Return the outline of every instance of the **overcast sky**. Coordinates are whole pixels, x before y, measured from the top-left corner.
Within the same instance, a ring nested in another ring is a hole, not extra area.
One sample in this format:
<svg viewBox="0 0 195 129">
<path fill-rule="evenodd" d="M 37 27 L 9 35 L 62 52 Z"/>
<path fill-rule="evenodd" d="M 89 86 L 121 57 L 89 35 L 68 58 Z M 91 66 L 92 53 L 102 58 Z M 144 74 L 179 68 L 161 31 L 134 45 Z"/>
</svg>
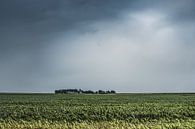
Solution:
<svg viewBox="0 0 195 129">
<path fill-rule="evenodd" d="M 195 92 L 195 0 L 0 0 L 0 92 L 52 92 L 56 89 L 67 88 L 77 88 L 95 90 L 101 89 L 104 90 L 109 90 L 113 89 L 119 92 Z"/>
</svg>

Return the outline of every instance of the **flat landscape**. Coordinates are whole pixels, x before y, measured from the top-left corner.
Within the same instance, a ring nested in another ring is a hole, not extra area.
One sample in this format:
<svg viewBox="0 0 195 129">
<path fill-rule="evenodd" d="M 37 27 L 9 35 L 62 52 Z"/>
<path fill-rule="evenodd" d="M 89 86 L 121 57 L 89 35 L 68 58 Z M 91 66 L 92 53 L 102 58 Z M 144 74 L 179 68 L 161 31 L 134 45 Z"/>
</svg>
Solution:
<svg viewBox="0 0 195 129">
<path fill-rule="evenodd" d="M 44 128 L 52 129 L 63 128 L 70 128 L 70 129 L 74 128 L 79 129 L 79 128 L 88 129 L 113 129 L 131 129 L 160 128 L 186 129 L 191 128 L 195 128 L 195 94 L 184 93 L 164 94 L 132 94 L 128 93 L 106 94 L 60 94 L 8 94 L 2 93 L 0 96 L 0 129 L 18 129 L 23 128 L 27 129 Z"/>
</svg>

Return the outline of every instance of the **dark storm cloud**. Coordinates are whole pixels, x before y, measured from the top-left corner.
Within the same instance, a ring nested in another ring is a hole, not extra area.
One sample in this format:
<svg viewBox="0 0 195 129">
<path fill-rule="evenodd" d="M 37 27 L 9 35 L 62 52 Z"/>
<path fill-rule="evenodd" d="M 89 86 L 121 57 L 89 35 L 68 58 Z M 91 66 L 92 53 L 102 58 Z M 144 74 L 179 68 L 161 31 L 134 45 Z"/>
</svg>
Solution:
<svg viewBox="0 0 195 129">
<path fill-rule="evenodd" d="M 188 70 L 193 68 L 194 61 L 193 63 L 191 56 L 194 55 L 194 34 L 195 32 L 193 27 L 195 19 L 195 0 L 135 0 L 0 0 L 0 85 L 0 90 L 7 91 L 18 91 L 22 90 L 31 91 L 39 91 L 41 86 L 48 86 L 48 91 L 55 89 L 55 84 L 59 84 L 61 86 L 72 84 L 70 82 L 76 78 L 84 78 L 83 80 L 78 80 L 77 85 L 86 86 L 85 78 L 90 77 L 89 85 L 93 85 L 93 83 L 97 83 L 96 76 L 93 74 L 93 70 L 100 68 L 92 62 L 93 66 L 88 65 L 84 66 L 86 70 L 91 70 L 91 73 L 85 77 L 81 75 L 75 76 L 78 71 L 82 71 L 82 67 L 75 70 L 75 64 L 82 65 L 83 57 L 86 57 L 85 61 L 91 58 L 90 54 L 97 51 L 94 55 L 98 57 L 102 53 L 100 53 L 90 45 L 97 41 L 99 48 L 107 40 L 106 36 L 111 38 L 114 34 L 116 36 L 112 39 L 120 42 L 127 38 L 133 37 L 127 40 L 134 40 L 144 45 L 145 40 L 153 41 L 152 36 L 155 35 L 156 31 L 147 33 L 143 35 L 141 30 L 148 21 L 151 22 L 158 20 L 156 24 L 162 24 L 168 28 L 169 28 L 167 33 L 176 32 L 180 43 L 185 50 L 180 51 L 184 56 L 180 55 L 183 62 L 189 62 L 182 67 L 182 63 L 178 61 L 178 68 L 190 66 Z M 137 72 L 144 75 L 148 69 L 143 65 L 147 62 L 137 61 L 141 64 L 140 66 L 143 70 Z M 112 76 L 113 71 L 118 68 L 113 65 L 110 70 L 107 76 Z M 91 59 L 98 64 L 98 63 L 107 59 L 101 58 L 101 60 Z M 61 46 L 57 43 L 58 39 L 63 39 Z M 124 62 L 130 58 L 127 58 L 123 60 L 117 58 L 120 62 Z M 156 72 L 152 71 L 150 76 L 155 77 Z M 67 53 L 72 50 L 67 50 L 71 45 L 73 49 L 71 53 Z M 186 73 L 194 76 L 194 70 L 190 72 Z M 155 67 L 162 66 L 154 61 Z M 114 85 L 118 82 L 112 81 L 109 85 Z M 120 66 L 124 64 L 117 63 L 117 61 L 112 62 Z M 102 76 L 102 80 L 107 77 L 102 75 L 96 75 L 98 76 Z M 130 15 L 132 17 L 125 19 L 126 15 Z M 58 62 L 53 66 L 51 67 L 52 62 Z M 100 83 L 102 86 L 107 84 L 106 80 L 105 83 Z M 73 40 L 79 40 L 80 43 L 76 43 Z M 106 57 L 108 52 L 105 52 L 103 57 Z M 125 79 L 128 75 L 124 71 L 122 75 L 125 73 Z M 119 27 L 118 34 L 114 33 Z M 122 32 L 127 29 L 127 34 Z M 88 47 L 92 52 L 88 53 Z M 88 69 L 88 67 L 94 67 L 94 69 Z M 161 15 L 163 16 L 162 21 L 160 21 Z M 110 29 L 110 31 L 104 30 L 105 28 Z M 155 54 L 150 57 L 150 58 L 154 58 Z M 119 75 L 119 80 L 123 80 Z M 134 80 L 139 80 L 136 76 Z M 68 62 L 72 62 L 71 61 L 76 63 L 72 64 Z M 163 31 L 163 35 L 167 35 Z M 175 37 L 173 41 L 177 41 Z M 109 40 L 107 42 L 115 42 Z M 138 89 L 142 89 L 141 85 Z M 62 53 L 57 53 L 59 50 Z M 89 75 L 94 75 L 94 78 Z M 81 53 L 79 49 L 83 50 Z M 180 69 L 184 71 L 187 69 Z M 42 87 L 43 91 L 46 89 Z M 108 66 L 104 65 L 103 68 Z M 77 56 L 83 54 L 83 56 Z M 61 69 L 58 69 L 59 65 Z M 186 51 L 188 48 L 189 52 Z M 140 26 L 137 25 L 138 22 Z M 90 35 L 89 37 L 85 35 Z"/>
<path fill-rule="evenodd" d="M 161 1 L 151 0 L 147 1 L 141 0 L 134 1 L 130 0 L 124 0 L 120 1 L 116 0 L 74 0 L 76 1 L 68 0 L 59 0 L 55 1 L 51 0 L 26 0 L 14 1 L 0 0 L 0 11 L 1 25 L 21 25 L 29 27 L 29 29 L 36 29 L 40 31 L 55 30 L 62 30 L 72 28 L 76 25 L 83 23 L 87 24 L 94 21 L 99 20 L 107 20 L 116 18 L 120 18 L 121 11 L 127 10 L 138 11 L 147 8 L 151 9 L 154 8 L 155 10 L 166 11 L 170 14 L 170 18 L 173 20 L 191 20 L 195 18 L 194 13 L 194 8 L 195 2 L 192 0 L 185 1 L 183 0 L 176 0 L 168 1 L 170 0 Z"/>
<path fill-rule="evenodd" d="M 126 0 L 119 1 L 117 0 L 74 0 L 76 1 L 70 0 L 59 0 L 55 1 L 51 0 L 28 0 L 12 1 L 0 0 L 0 25 L 4 33 L 10 33 L 10 31 L 14 33 L 20 33 L 26 33 L 30 35 L 46 35 L 49 33 L 53 33 L 61 31 L 67 31 L 74 28 L 78 29 L 87 25 L 94 21 L 103 20 L 112 20 L 120 18 L 121 13 L 126 10 L 134 11 L 138 11 L 146 9 L 152 9 L 163 11 L 169 14 L 169 19 L 176 22 L 186 20 L 184 21 L 189 21 L 194 20 L 194 6 L 195 2 L 191 0 L 187 1 L 179 0 L 167 1 L 169 0 L 162 1 L 148 0 L 150 1 L 136 0 L 138 1 Z"/>
<path fill-rule="evenodd" d="M 113 18 L 120 14 L 120 11 L 130 6 L 128 5 L 132 3 L 134 3 L 127 0 L 122 0 L 124 1 L 119 2 L 115 0 L 106 0 L 102 1 L 102 0 L 98 1 L 94 0 L 78 0 L 74 1 L 70 0 L 59 0 L 55 1 L 51 0 L 32 0 L 8 1 L 2 0 L 0 4 L 1 12 L 0 10 L 1 18 L 1 23 L 8 24 L 8 23 L 13 24 L 23 24 L 28 26 L 28 25 L 32 27 L 31 29 L 33 29 L 33 27 L 42 27 L 40 28 L 36 28 L 39 30 L 44 31 L 40 29 L 54 29 L 59 30 L 57 29 L 62 29 L 62 30 L 74 27 L 78 23 L 95 21 L 96 20 Z"/>
<path fill-rule="evenodd" d="M 92 22 L 100 20 L 106 20 L 115 19 L 120 16 L 120 13 L 124 10 L 130 7 L 134 2 L 126 0 L 119 2 L 116 0 L 78 0 L 74 1 L 70 0 L 59 0 L 55 1 L 51 0 L 22 0 L 18 1 L 8 0 L 10 1 L 4 0 L 0 0 L 0 25 L 1 29 L 0 31 L 1 51 L 6 51 L 6 49 L 12 49 L 18 48 L 19 50 L 29 48 L 39 49 L 43 45 L 49 43 L 50 39 L 51 38 L 55 37 L 56 33 L 65 32 L 74 29 L 78 31 L 91 31 L 90 29 L 84 27 Z M 80 28 L 86 28 L 84 30 Z"/>
<path fill-rule="evenodd" d="M 5 46 L 9 46 L 7 42 L 15 44 L 16 47 L 23 42 L 31 46 L 33 44 L 39 44 L 44 42 L 40 40 L 45 40 L 52 35 L 55 35 L 55 33 L 63 31 L 67 31 L 71 29 L 77 29 L 78 32 L 81 28 L 85 28 L 85 31 L 91 31 L 90 28 L 84 27 L 92 22 L 96 22 L 99 20 L 113 20 L 118 18 L 120 19 L 121 14 L 126 10 L 130 10 L 130 12 L 143 10 L 146 9 L 153 9 L 163 11 L 169 14 L 169 20 L 172 20 L 173 22 L 186 21 L 193 21 L 195 16 L 194 15 L 194 6 L 195 2 L 191 0 L 187 1 L 179 0 L 167 1 L 159 1 L 151 0 L 147 1 L 139 0 L 138 1 L 124 0 L 120 1 L 116 0 L 74 0 L 59 0 L 55 1 L 51 0 L 26 0 L 15 1 L 0 0 L 0 22 L 1 32 L 0 30 L 1 38 L 1 48 L 5 48 Z M 18 44 L 17 40 L 22 40 Z M 8 37 L 12 37 L 13 41 Z M 31 41 L 27 40 L 31 38 Z"/>
</svg>

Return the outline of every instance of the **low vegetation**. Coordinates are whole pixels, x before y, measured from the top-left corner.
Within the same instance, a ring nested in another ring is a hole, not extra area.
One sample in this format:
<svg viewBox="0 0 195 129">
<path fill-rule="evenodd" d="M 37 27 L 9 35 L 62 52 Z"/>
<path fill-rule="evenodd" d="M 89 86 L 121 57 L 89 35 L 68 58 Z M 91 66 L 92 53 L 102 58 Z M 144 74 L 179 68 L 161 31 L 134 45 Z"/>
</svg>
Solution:
<svg viewBox="0 0 195 129">
<path fill-rule="evenodd" d="M 70 128 L 97 129 L 101 128 L 108 129 L 121 129 L 126 128 L 133 129 L 154 128 L 158 129 L 171 128 L 175 129 L 177 128 L 181 129 L 186 128 L 195 128 L 195 94 L 118 94 L 90 94 L 92 95 L 84 94 L 0 94 L 0 129 L 8 129 L 12 128 L 16 129 L 25 128 L 33 128 L 47 128 L 51 129 L 56 128 Z"/>
</svg>

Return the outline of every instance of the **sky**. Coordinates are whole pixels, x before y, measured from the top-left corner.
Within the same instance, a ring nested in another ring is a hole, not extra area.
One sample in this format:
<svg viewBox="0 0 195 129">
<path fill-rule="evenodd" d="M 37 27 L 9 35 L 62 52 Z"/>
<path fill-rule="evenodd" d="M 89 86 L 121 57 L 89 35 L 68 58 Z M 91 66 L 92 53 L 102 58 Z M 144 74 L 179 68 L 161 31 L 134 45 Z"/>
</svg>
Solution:
<svg viewBox="0 0 195 129">
<path fill-rule="evenodd" d="M 0 92 L 53 92 L 57 89 L 75 88 L 87 90 L 115 90 L 119 92 L 195 92 L 195 12 L 195 0 L 17 0 L 0 0 Z"/>
</svg>

